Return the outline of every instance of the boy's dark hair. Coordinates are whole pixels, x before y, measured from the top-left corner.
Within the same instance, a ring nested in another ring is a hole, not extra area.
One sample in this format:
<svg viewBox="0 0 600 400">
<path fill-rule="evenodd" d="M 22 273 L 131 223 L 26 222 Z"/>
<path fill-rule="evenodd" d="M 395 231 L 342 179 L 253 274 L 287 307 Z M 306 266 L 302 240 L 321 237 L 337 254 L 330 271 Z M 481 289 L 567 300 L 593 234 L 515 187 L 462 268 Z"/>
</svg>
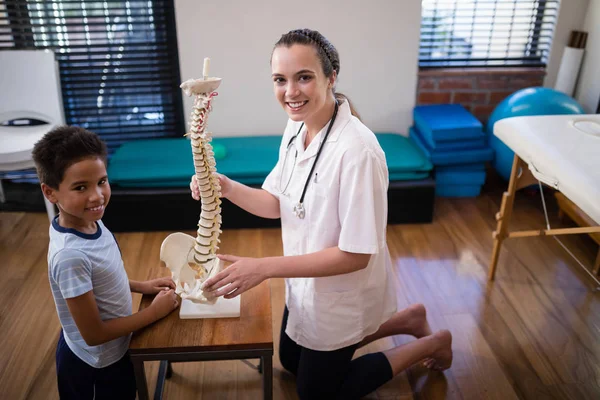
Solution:
<svg viewBox="0 0 600 400">
<path fill-rule="evenodd" d="M 107 159 L 107 149 L 105 143 L 94 133 L 80 127 L 63 125 L 55 128 L 44 135 L 35 145 L 32 153 L 40 182 L 45 184 L 52 188 L 57 189 L 63 180 L 66 169 L 75 163 L 84 159 L 91 158 L 101 158 L 106 165 Z"/>
</svg>

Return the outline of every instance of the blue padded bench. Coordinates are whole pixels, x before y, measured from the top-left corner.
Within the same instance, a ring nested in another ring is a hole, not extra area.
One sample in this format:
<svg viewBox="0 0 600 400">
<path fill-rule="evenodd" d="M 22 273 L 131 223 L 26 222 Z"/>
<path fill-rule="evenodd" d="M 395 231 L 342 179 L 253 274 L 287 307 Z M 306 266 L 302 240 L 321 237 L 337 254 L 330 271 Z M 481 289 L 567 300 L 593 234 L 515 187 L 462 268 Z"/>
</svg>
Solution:
<svg viewBox="0 0 600 400">
<path fill-rule="evenodd" d="M 111 184 L 123 187 L 187 187 L 194 172 L 190 142 L 185 138 L 165 138 L 127 142 L 117 150 L 110 160 L 108 173 Z M 246 136 L 241 137 L 213 138 L 213 144 L 223 146 L 227 154 L 221 159 L 217 159 L 217 171 L 233 179 L 247 185 L 261 185 L 276 163 L 282 136 Z M 377 137 L 386 154 L 388 167 L 391 181 L 423 179 L 428 177 L 433 166 L 420 150 L 407 138 L 397 134 L 381 133 Z"/>
<path fill-rule="evenodd" d="M 185 138 L 166 138 L 127 142 L 112 155 L 108 168 L 108 173 L 113 191 L 112 199 L 103 220 L 114 231 L 185 230 L 195 230 L 200 209 L 198 203 L 192 199 L 189 193 L 189 181 L 194 172 L 190 142 Z M 388 223 L 426 223 L 432 220 L 435 195 L 435 181 L 431 175 L 432 164 L 418 147 L 409 139 L 398 134 L 378 133 L 377 137 L 385 151 L 391 183 L 388 192 Z M 245 136 L 241 137 L 213 138 L 213 145 L 225 146 L 225 157 L 216 159 L 218 172 L 253 187 L 259 187 L 277 162 L 281 136 Z M 223 198 L 223 228 L 276 227 L 280 225 L 279 220 L 262 219 L 249 214 Z"/>
</svg>

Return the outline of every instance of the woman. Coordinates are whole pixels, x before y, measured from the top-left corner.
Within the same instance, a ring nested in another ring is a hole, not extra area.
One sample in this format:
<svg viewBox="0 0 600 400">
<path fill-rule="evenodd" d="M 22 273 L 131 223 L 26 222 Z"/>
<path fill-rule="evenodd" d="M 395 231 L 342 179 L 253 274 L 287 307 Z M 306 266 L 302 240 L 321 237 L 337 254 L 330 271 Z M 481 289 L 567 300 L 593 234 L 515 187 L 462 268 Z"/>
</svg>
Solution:
<svg viewBox="0 0 600 400">
<path fill-rule="evenodd" d="M 219 258 L 234 263 L 204 284 L 215 296 L 234 297 L 272 277 L 286 278 L 286 304 L 282 324 L 279 355 L 282 365 L 297 377 L 298 393 L 301 399 L 345 399 L 361 397 L 371 392 L 403 370 L 424 359 L 428 367 L 441 370 L 449 367 L 452 361 L 451 334 L 446 330 L 431 334 L 423 305 L 414 305 L 397 313 L 391 261 L 386 241 L 388 172 L 384 154 L 373 132 L 362 124 L 348 99 L 334 90 L 340 68 L 339 55 L 333 45 L 317 31 L 303 29 L 285 33 L 276 44 L 271 57 L 272 76 L 275 96 L 289 117 L 280 149 L 278 162 L 260 189 L 250 188 L 221 175 L 222 196 L 249 212 L 265 218 L 281 218 L 284 256 L 255 259 L 224 255 Z M 356 349 L 380 338 L 398 334 L 414 335 L 417 340 L 384 352 L 370 354 L 351 360 Z M 192 178 L 192 197 L 199 199 L 197 184 Z"/>
</svg>

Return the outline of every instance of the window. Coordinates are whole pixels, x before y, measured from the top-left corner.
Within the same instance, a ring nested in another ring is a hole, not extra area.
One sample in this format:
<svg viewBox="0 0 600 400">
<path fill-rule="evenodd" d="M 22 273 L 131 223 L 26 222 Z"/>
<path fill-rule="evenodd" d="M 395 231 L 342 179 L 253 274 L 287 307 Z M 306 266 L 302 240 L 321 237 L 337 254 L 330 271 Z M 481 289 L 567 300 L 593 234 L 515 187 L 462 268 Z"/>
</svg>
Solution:
<svg viewBox="0 0 600 400">
<path fill-rule="evenodd" d="M 545 66 L 551 45 L 553 32 L 558 13 L 558 0 L 423 0 L 419 60 L 420 67 L 533 66 Z"/>
<path fill-rule="evenodd" d="M 120 1 L 116 0 L 97 1 L 85 0 L 0 0 L 0 50 L 27 49 L 50 49 L 54 51 L 59 64 L 66 123 L 81 126 L 97 133 L 106 141 L 111 154 L 119 145 L 129 140 L 169 136 L 181 136 L 184 131 L 183 108 L 181 104 L 180 83 L 173 0 Z"/>
</svg>

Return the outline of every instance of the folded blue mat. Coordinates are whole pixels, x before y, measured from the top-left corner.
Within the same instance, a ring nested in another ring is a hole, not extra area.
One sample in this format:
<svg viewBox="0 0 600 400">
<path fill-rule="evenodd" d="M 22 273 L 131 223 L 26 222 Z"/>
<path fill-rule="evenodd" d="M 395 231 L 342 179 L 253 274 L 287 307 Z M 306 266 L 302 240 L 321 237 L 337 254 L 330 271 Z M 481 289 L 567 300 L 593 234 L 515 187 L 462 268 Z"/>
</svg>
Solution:
<svg viewBox="0 0 600 400">
<path fill-rule="evenodd" d="M 455 141 L 470 138 L 477 139 L 481 139 L 483 135 L 483 125 L 467 110 L 461 104 L 442 104 L 438 105 L 430 105 L 416 106 L 413 111 L 413 116 L 416 127 L 422 134 L 424 138 L 427 138 L 427 142 L 434 143 L 444 141 Z M 432 149 L 435 146 L 431 145 Z"/>
<path fill-rule="evenodd" d="M 436 187 L 435 191 L 437 197 L 475 197 L 479 195 L 481 191 L 481 185 L 438 185 L 436 182 Z"/>
<path fill-rule="evenodd" d="M 470 149 L 450 151 L 442 151 L 431 149 L 414 129 L 410 129 L 410 137 L 424 152 L 434 165 L 446 165 L 469 164 L 489 161 L 493 159 L 493 150 L 489 147 L 485 147 L 478 149 Z"/>
<path fill-rule="evenodd" d="M 485 147 L 487 143 L 486 135 L 482 132 L 480 138 L 459 138 L 452 140 L 441 140 L 436 141 L 432 139 L 429 135 L 423 135 L 415 125 L 411 129 L 418 131 L 421 137 L 426 143 L 429 147 L 436 150 L 445 151 L 468 149 Z"/>
<path fill-rule="evenodd" d="M 481 171 L 456 171 L 452 172 L 436 170 L 435 177 L 436 185 L 481 185 L 485 184 L 486 174 L 485 170 Z"/>
<path fill-rule="evenodd" d="M 468 172 L 481 171 L 485 171 L 485 163 L 473 163 L 471 164 L 454 165 L 444 166 L 437 166 L 435 170 L 443 172 L 461 172 L 465 171 Z"/>
</svg>

